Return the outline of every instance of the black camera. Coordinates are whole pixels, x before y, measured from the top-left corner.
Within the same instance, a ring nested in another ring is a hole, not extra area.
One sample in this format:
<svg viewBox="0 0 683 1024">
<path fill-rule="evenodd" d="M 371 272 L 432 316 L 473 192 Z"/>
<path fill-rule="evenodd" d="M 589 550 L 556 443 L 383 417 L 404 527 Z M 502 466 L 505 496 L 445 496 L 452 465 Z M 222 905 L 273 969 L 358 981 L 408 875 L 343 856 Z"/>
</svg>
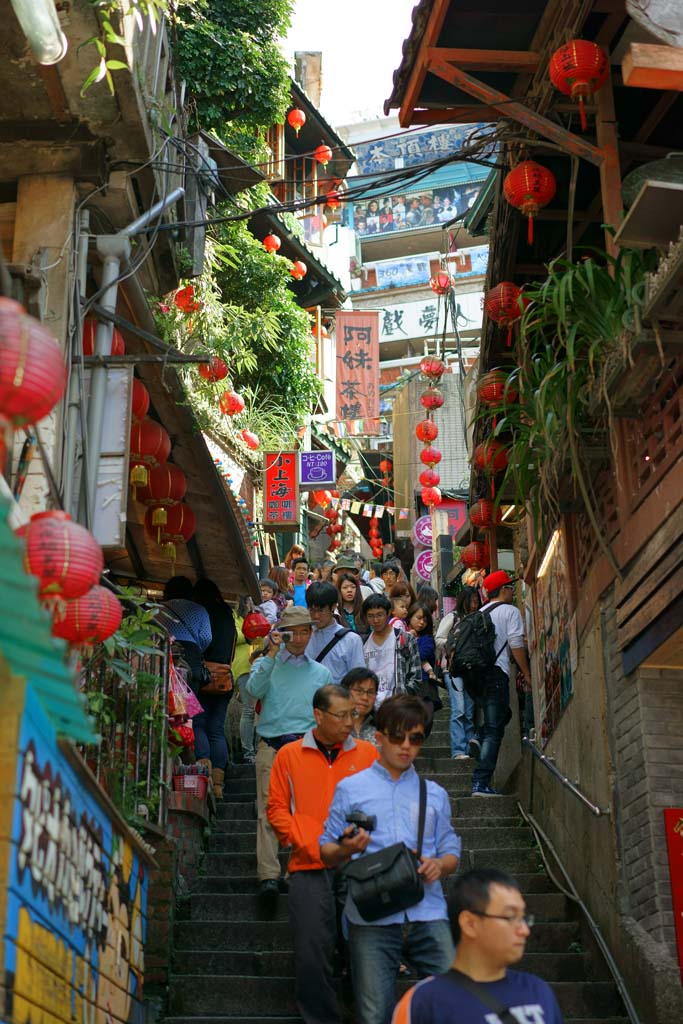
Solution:
<svg viewBox="0 0 683 1024">
<path fill-rule="evenodd" d="M 349 813 L 346 818 L 347 823 L 354 826 L 353 830 L 345 836 L 340 837 L 340 843 L 343 838 L 351 838 L 357 835 L 361 828 L 368 832 L 372 832 L 377 826 L 377 821 L 376 816 L 367 815 L 359 811 Z"/>
</svg>

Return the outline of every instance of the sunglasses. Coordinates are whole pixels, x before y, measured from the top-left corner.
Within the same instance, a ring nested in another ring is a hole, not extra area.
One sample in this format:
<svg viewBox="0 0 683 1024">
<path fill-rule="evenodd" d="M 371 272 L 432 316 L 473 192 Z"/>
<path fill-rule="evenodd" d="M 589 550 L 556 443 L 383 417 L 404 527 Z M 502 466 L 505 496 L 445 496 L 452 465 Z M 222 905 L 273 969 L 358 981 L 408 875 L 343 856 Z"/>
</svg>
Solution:
<svg viewBox="0 0 683 1024">
<path fill-rule="evenodd" d="M 421 746 L 425 741 L 426 737 L 424 732 L 413 731 L 409 733 L 384 733 L 390 743 L 397 745 L 402 745 L 407 735 L 409 743 L 413 746 Z"/>
</svg>

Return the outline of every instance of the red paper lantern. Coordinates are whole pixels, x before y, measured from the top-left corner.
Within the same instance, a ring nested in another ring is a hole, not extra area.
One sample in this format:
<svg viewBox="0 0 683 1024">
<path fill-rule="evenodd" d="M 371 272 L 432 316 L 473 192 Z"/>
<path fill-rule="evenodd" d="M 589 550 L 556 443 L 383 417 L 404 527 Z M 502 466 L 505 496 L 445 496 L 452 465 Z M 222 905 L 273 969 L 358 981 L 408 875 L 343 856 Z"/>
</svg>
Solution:
<svg viewBox="0 0 683 1024">
<path fill-rule="evenodd" d="M 19 303 L 7 298 L 0 298 L 0 416 L 17 426 L 34 423 L 46 416 L 61 397 L 66 387 L 67 375 L 62 350 L 49 331 L 37 320 L 27 314 Z"/>
<path fill-rule="evenodd" d="M 274 254 L 281 248 L 281 239 L 277 235 L 270 233 L 263 240 L 263 245 L 269 254 Z"/>
<path fill-rule="evenodd" d="M 490 560 L 489 546 L 478 541 L 474 541 L 461 550 L 460 559 L 463 565 L 467 568 L 478 570 L 488 567 Z"/>
<path fill-rule="evenodd" d="M 193 313 L 200 310 L 201 304 L 195 300 L 195 291 L 193 285 L 189 285 L 175 292 L 174 299 L 174 303 L 183 313 Z"/>
<path fill-rule="evenodd" d="M 296 280 L 300 281 L 307 273 L 307 265 L 302 261 L 299 260 L 295 261 L 290 269 L 291 276 Z"/>
<path fill-rule="evenodd" d="M 499 508 L 494 510 L 494 503 L 486 499 L 480 499 L 472 505 L 469 511 L 469 515 L 470 523 L 474 526 L 483 529 L 488 529 L 501 521 L 502 514 Z"/>
<path fill-rule="evenodd" d="M 298 137 L 299 132 L 306 122 L 306 115 L 304 111 L 298 108 L 292 108 L 287 115 L 287 123 L 294 129 L 297 136 Z"/>
<path fill-rule="evenodd" d="M 328 536 L 332 537 L 333 536 L 335 532 L 331 524 L 325 528 L 325 532 Z"/>
<path fill-rule="evenodd" d="M 538 214 L 539 210 L 550 202 L 555 195 L 556 185 L 555 178 L 551 171 L 534 161 L 522 161 L 506 175 L 503 185 L 504 196 L 510 204 L 521 211 L 528 219 L 528 244 L 533 243 L 533 218 Z"/>
<path fill-rule="evenodd" d="M 225 378 L 228 374 L 228 368 L 225 362 L 215 355 L 209 364 L 204 363 L 199 364 L 198 371 L 200 376 L 204 379 L 211 382 L 216 382 Z"/>
<path fill-rule="evenodd" d="M 266 617 L 261 612 L 255 611 L 246 615 L 243 621 L 242 628 L 243 635 L 247 641 L 252 642 L 256 639 L 266 637 L 271 630 L 271 626 Z"/>
<path fill-rule="evenodd" d="M 329 163 L 333 156 L 332 149 L 323 143 L 316 148 L 313 155 L 315 159 L 325 167 Z"/>
<path fill-rule="evenodd" d="M 312 491 L 311 494 L 314 504 L 319 506 L 324 509 L 329 506 L 333 495 L 329 490 L 321 490 L 319 491 Z"/>
<path fill-rule="evenodd" d="M 239 432 L 239 436 L 250 450 L 257 450 L 260 445 L 259 437 L 254 433 L 246 429 L 244 429 Z"/>
<path fill-rule="evenodd" d="M 328 550 L 333 552 L 337 550 L 341 547 L 341 541 L 337 539 L 333 539 L 328 546 Z"/>
<path fill-rule="evenodd" d="M 67 513 L 57 510 L 33 514 L 26 530 L 26 544 L 24 564 L 26 572 L 39 578 L 39 597 L 43 600 L 65 600 L 80 597 L 98 582 L 104 563 L 100 546 L 89 531 L 73 521 Z"/>
<path fill-rule="evenodd" d="M 314 324 L 311 330 L 313 337 L 325 339 L 330 337 L 329 333 L 325 326 L 321 324 L 320 331 L 319 334 L 317 324 Z"/>
<path fill-rule="evenodd" d="M 157 532 L 162 553 L 174 562 L 176 555 L 176 544 L 187 543 L 195 533 L 196 527 L 196 517 L 191 507 L 183 502 L 167 508 L 167 521 L 165 525 L 156 528 L 153 522 L 154 506 L 148 509 L 145 518 L 145 529 L 154 536 Z"/>
<path fill-rule="evenodd" d="M 139 422 L 132 425 L 130 437 L 130 482 L 133 487 L 147 484 L 148 476 L 147 467 L 153 467 L 164 464 L 168 458 L 171 448 L 170 438 L 164 428 L 155 421 L 145 418 Z"/>
<path fill-rule="evenodd" d="M 436 439 L 439 433 L 437 425 L 430 419 L 425 419 L 417 424 L 415 431 L 417 439 L 423 442 L 430 442 Z"/>
<path fill-rule="evenodd" d="M 84 321 L 83 326 L 82 340 L 83 354 L 86 356 L 93 356 L 95 349 L 95 336 L 98 323 L 96 319 L 89 318 Z M 125 345 L 123 337 L 119 330 L 114 327 L 112 335 L 111 355 L 120 356 L 125 354 Z"/>
<path fill-rule="evenodd" d="M 510 347 L 512 339 L 512 325 L 522 317 L 523 311 L 530 302 L 523 296 L 522 289 L 511 282 L 503 281 L 488 292 L 485 299 L 485 309 L 490 319 L 500 326 L 508 328 L 507 347 Z"/>
<path fill-rule="evenodd" d="M 498 472 L 503 470 L 507 467 L 508 461 L 507 449 L 496 439 L 490 439 L 480 444 L 475 448 L 474 455 L 474 461 L 476 466 L 481 469 L 491 472 Z"/>
<path fill-rule="evenodd" d="M 434 277 L 430 278 L 429 284 L 434 293 L 442 296 L 447 294 L 451 286 L 451 278 L 447 270 L 440 270 Z"/>
<path fill-rule="evenodd" d="M 150 401 L 150 396 L 144 384 L 136 377 L 133 378 L 132 401 L 132 418 L 140 422 L 146 415 L 149 409 Z"/>
<path fill-rule="evenodd" d="M 549 76 L 554 87 L 564 94 L 579 100 L 581 127 L 585 131 L 587 127 L 584 99 L 592 97 L 606 82 L 610 72 L 609 60 L 606 52 L 595 43 L 585 40 L 575 39 L 563 45 L 552 55 L 549 66 Z"/>
<path fill-rule="evenodd" d="M 419 454 L 420 460 L 422 463 L 428 466 L 432 466 L 438 464 L 442 458 L 442 453 L 433 447 L 429 446 L 423 449 Z"/>
<path fill-rule="evenodd" d="M 339 191 L 335 190 L 332 190 L 327 193 L 326 198 L 326 205 L 333 209 L 339 208 L 341 204 L 340 195 Z"/>
<path fill-rule="evenodd" d="M 333 508 L 326 508 L 323 513 L 326 519 L 333 521 L 337 519 L 339 515 L 338 510 Z"/>
<path fill-rule="evenodd" d="M 420 397 L 420 402 L 427 410 L 434 410 L 440 408 L 444 403 L 444 395 L 436 388 L 428 388 Z"/>
<path fill-rule="evenodd" d="M 120 626 L 122 619 L 122 604 L 110 590 L 99 585 L 95 585 L 82 596 L 66 602 L 64 606 L 55 612 L 52 628 L 53 635 L 77 645 L 100 643 L 110 637 Z"/>
<path fill-rule="evenodd" d="M 440 482 L 440 477 L 439 473 L 432 469 L 428 468 L 421 472 L 419 478 L 420 484 L 424 487 L 436 487 Z"/>
<path fill-rule="evenodd" d="M 332 525 L 332 532 L 335 534 L 341 534 L 344 528 L 343 523 L 337 522 Z"/>
<path fill-rule="evenodd" d="M 165 465 L 150 469 L 148 473 L 148 482 L 146 486 L 137 488 L 136 499 L 146 505 L 152 506 L 146 514 L 146 527 L 150 533 L 150 527 L 159 529 L 167 525 L 168 519 L 167 509 L 183 500 L 187 490 L 187 481 L 182 471 L 172 463 L 166 463 Z M 151 512 L 151 522 L 147 524 L 147 518 Z"/>
<path fill-rule="evenodd" d="M 422 502 L 427 506 L 436 506 L 440 504 L 442 500 L 442 495 L 440 489 L 434 486 L 422 488 L 421 495 Z"/>
<path fill-rule="evenodd" d="M 504 370 L 496 369 L 483 374 L 478 380 L 477 389 L 480 400 L 489 406 L 500 405 L 505 401 L 510 403 L 515 401 L 518 394 L 517 389 L 512 386 L 506 388 L 508 377 Z"/>
<path fill-rule="evenodd" d="M 233 391 L 227 390 L 221 396 L 219 400 L 219 407 L 224 415 L 232 416 L 240 414 L 245 409 L 245 402 L 241 395 Z"/>
<path fill-rule="evenodd" d="M 436 381 L 442 376 L 446 368 L 444 363 L 440 358 L 429 356 L 425 356 L 420 363 L 420 370 L 423 375 Z"/>
<path fill-rule="evenodd" d="M 387 459 L 382 459 L 379 463 L 379 470 L 383 473 L 388 475 L 392 472 L 393 466 L 393 462 Z"/>
<path fill-rule="evenodd" d="M 340 496 L 340 492 L 337 490 L 330 490 L 329 493 L 332 498 L 337 498 L 337 500 Z"/>
</svg>

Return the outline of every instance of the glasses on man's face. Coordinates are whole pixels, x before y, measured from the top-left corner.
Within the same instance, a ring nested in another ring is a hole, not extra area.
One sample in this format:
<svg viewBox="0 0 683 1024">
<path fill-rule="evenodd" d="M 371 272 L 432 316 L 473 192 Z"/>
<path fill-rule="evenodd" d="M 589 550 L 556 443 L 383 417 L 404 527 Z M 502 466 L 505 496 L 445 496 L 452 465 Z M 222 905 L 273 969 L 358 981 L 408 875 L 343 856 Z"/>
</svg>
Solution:
<svg viewBox="0 0 683 1024">
<path fill-rule="evenodd" d="M 370 697 L 374 698 L 376 693 L 374 688 L 363 688 L 353 687 L 350 692 L 356 696 Z"/>
<path fill-rule="evenodd" d="M 288 630 L 291 634 L 293 640 L 300 640 L 307 639 L 310 635 L 310 628 L 304 629 L 298 629 Z"/>
<path fill-rule="evenodd" d="M 408 733 L 385 733 L 385 734 L 390 742 L 395 745 L 402 745 L 407 737 L 407 738 L 411 746 L 421 746 L 424 742 L 426 738 L 424 732 L 415 731 Z"/>
<path fill-rule="evenodd" d="M 533 927 L 535 923 L 535 915 L 531 914 L 503 915 L 497 915 L 476 911 L 471 912 L 480 917 L 504 921 L 515 927 L 519 927 L 525 925 L 529 928 Z"/>
<path fill-rule="evenodd" d="M 323 713 L 327 714 L 335 718 L 340 721 L 352 721 L 358 717 L 357 712 L 354 710 L 345 711 L 341 712 L 334 712 L 326 710 Z"/>
</svg>

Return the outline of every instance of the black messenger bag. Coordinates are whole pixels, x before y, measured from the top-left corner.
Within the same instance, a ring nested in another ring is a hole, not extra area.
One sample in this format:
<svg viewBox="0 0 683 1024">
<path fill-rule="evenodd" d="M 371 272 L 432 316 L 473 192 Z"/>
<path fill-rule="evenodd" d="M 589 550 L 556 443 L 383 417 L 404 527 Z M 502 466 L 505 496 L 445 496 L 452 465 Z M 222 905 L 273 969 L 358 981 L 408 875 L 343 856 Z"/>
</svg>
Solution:
<svg viewBox="0 0 683 1024">
<path fill-rule="evenodd" d="M 352 861 L 342 870 L 348 882 L 349 893 L 361 917 L 368 922 L 373 922 L 406 909 L 419 903 L 424 898 L 424 882 L 417 870 L 421 858 L 425 824 L 427 799 L 426 783 L 421 777 L 419 781 L 420 791 L 417 854 L 410 850 L 403 841 Z"/>
</svg>

